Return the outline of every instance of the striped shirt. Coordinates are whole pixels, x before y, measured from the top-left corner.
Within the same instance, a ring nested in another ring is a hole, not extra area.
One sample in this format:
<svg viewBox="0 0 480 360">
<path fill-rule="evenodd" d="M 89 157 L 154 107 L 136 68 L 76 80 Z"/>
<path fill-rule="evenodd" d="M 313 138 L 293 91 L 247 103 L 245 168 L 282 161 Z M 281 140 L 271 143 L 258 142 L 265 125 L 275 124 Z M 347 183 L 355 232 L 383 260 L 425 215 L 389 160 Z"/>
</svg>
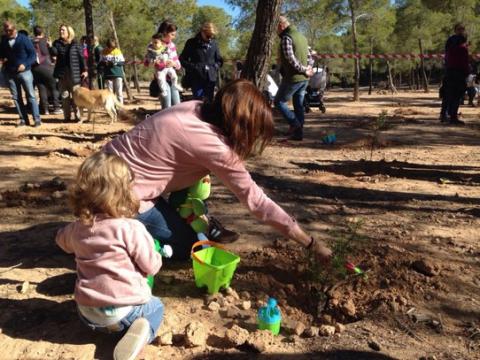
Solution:
<svg viewBox="0 0 480 360">
<path fill-rule="evenodd" d="M 152 63 L 158 60 L 160 62 L 154 65 L 156 70 L 160 71 L 164 69 L 167 61 L 173 61 L 175 70 L 180 70 L 181 66 L 178 56 L 175 44 L 171 42 L 167 44 L 162 41 L 163 48 L 157 49 L 153 48 L 152 44 L 149 44 L 147 48 L 147 53 L 145 57 L 144 63 L 147 67 L 151 63 Z"/>
<path fill-rule="evenodd" d="M 307 58 L 308 58 L 306 66 L 300 63 L 298 59 L 295 56 L 292 38 L 288 36 L 283 36 L 281 42 L 281 47 L 283 54 L 287 60 L 294 69 L 300 73 L 306 74 L 307 68 L 313 66 L 314 60 L 312 54 L 311 48 L 309 46 L 308 53 Z"/>
</svg>

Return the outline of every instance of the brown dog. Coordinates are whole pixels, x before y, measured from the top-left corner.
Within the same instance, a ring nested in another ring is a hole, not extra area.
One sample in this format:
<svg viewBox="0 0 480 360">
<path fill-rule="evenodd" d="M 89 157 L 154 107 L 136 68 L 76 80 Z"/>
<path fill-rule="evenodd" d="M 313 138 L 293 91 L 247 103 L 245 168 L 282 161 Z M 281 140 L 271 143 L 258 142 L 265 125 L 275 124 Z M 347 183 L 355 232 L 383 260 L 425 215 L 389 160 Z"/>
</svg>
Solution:
<svg viewBox="0 0 480 360">
<path fill-rule="evenodd" d="M 117 108 L 123 108 L 122 104 L 117 100 L 116 95 L 107 89 L 99 90 L 92 90 L 76 85 L 73 89 L 73 98 L 74 102 L 80 111 L 80 123 L 82 123 L 83 111 L 85 107 L 88 111 L 88 121 L 90 121 L 92 112 L 94 109 L 103 108 L 108 114 L 111 119 L 111 123 L 117 122 Z"/>
</svg>

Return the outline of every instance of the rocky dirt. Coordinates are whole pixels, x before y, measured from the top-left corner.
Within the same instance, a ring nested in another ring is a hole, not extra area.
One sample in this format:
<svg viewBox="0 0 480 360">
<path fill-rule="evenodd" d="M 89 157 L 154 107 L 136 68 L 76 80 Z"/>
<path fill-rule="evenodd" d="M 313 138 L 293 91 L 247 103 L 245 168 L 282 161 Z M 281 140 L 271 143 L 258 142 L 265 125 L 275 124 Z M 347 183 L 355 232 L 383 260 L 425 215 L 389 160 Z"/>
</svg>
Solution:
<svg viewBox="0 0 480 360">
<path fill-rule="evenodd" d="M 315 263 L 301 248 L 277 235 L 268 227 L 257 222 L 222 185 L 215 181 L 209 210 L 228 227 L 241 233 L 241 239 L 228 248 L 242 257 L 229 292 L 207 297 L 204 289 L 196 289 L 190 263 L 167 263 L 156 278 L 154 292 L 166 305 L 165 321 L 154 344 L 147 346 L 141 358 L 207 359 L 480 359 L 480 125 L 477 108 L 461 107 L 466 127 L 444 126 L 438 120 L 439 102 L 435 93 L 404 92 L 395 97 L 381 94 L 363 95 L 361 103 L 352 103 L 347 92 L 333 91 L 328 94 L 326 115 L 315 110 L 306 116 L 306 140 L 300 143 L 283 142 L 280 134 L 287 126 L 277 118 L 278 135 L 263 156 L 249 161 L 248 166 L 255 180 L 279 203 L 313 234 L 327 239 L 338 255 L 328 268 Z M 112 138 L 133 126 L 134 120 L 110 125 L 104 114 L 97 113 L 95 127 L 90 124 L 63 123 L 59 116 L 45 116 L 42 128 L 15 128 L 16 115 L 3 89 L 0 96 L 0 359 L 110 359 L 116 337 L 91 332 L 77 318 L 72 292 L 75 279 L 75 260 L 55 247 L 54 236 L 58 228 L 73 218 L 66 203 L 66 189 L 82 160 Z M 256 330 L 256 312 L 270 295 L 278 298 L 283 317 L 283 329 L 278 337 Z M 139 119 L 159 109 L 159 105 L 147 97 L 145 89 L 136 102 L 128 106 L 131 117 Z M 344 261 L 351 261 L 364 271 L 364 275 L 349 274 L 343 267 Z M 373 129 L 382 110 L 386 111 L 384 128 L 376 134 Z M 332 145 L 323 145 L 322 136 L 334 132 L 338 141 Z"/>
</svg>

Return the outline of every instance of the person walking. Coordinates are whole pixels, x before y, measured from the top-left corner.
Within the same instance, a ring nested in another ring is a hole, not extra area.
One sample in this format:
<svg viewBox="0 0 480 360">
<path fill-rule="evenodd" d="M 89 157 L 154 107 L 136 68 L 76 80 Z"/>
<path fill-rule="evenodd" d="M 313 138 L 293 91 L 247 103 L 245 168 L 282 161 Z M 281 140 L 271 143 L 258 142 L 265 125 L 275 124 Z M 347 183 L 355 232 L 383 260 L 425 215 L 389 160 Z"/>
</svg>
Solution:
<svg viewBox="0 0 480 360">
<path fill-rule="evenodd" d="M 168 20 L 161 23 L 156 34 L 152 35 L 152 40 L 147 48 L 147 52 L 145 58 L 145 65 L 153 64 L 155 71 L 155 78 L 160 89 L 160 99 L 163 110 L 179 103 L 180 103 L 180 92 L 184 90 L 179 83 L 177 72 L 182 67 L 178 57 L 176 47 L 173 41 L 176 37 L 177 33 L 177 28 L 175 24 Z"/>
<path fill-rule="evenodd" d="M 114 39 L 109 39 L 106 44 L 106 48 L 102 51 L 99 64 L 103 70 L 103 75 L 106 87 L 116 95 L 119 102 L 123 105 L 123 67 L 125 63 L 124 57 L 120 49 L 118 48 Z"/>
<path fill-rule="evenodd" d="M 59 39 L 55 40 L 52 46 L 52 54 L 56 59 L 54 71 L 54 77 L 58 79 L 59 88 L 61 93 L 63 111 L 65 121 L 70 121 L 71 117 L 71 111 L 74 111 L 75 120 L 80 120 L 80 116 L 76 107 L 72 100 L 73 90 L 73 86 L 81 84 L 82 79 L 87 78 L 88 74 L 83 54 L 82 46 L 75 40 L 75 34 L 73 29 L 69 26 L 62 24 L 59 29 Z"/>
<path fill-rule="evenodd" d="M 291 25 L 286 17 L 280 15 L 277 32 L 281 39 L 280 50 L 280 71 L 282 75 L 282 79 L 274 101 L 275 106 L 280 112 L 290 125 L 288 133 L 289 139 L 299 141 L 303 140 L 304 110 L 303 103 L 308 80 L 313 74 L 312 66 L 313 64 L 313 58 L 308 46 L 307 39 L 297 30 L 295 26 Z M 293 98 L 293 113 L 288 107 L 288 101 Z"/>
<path fill-rule="evenodd" d="M 205 22 L 202 26 L 199 32 L 195 37 L 188 40 L 187 41 L 180 57 L 180 61 L 186 72 L 186 79 L 185 84 L 192 88 L 193 95 L 194 99 L 207 99 L 209 102 L 213 100 L 215 86 L 217 81 L 219 69 L 223 66 L 223 61 L 217 43 L 214 38 L 218 32 L 212 22 Z"/>
<path fill-rule="evenodd" d="M 51 60 L 50 51 L 50 47 L 41 27 L 37 25 L 33 29 L 34 35 L 33 42 L 37 57 L 36 63 L 32 66 L 32 71 L 35 84 L 38 89 L 40 97 L 40 107 L 45 115 L 49 115 L 49 94 L 51 94 L 54 109 L 52 113 L 56 115 L 64 113 L 62 112 L 56 80 L 53 75 L 54 66 Z"/>
<path fill-rule="evenodd" d="M 466 79 L 470 71 L 469 66 L 469 59 L 466 32 L 465 28 L 462 24 L 458 24 L 454 27 L 455 34 L 449 37 L 446 43 L 445 50 L 445 74 L 442 86 L 443 88 L 442 104 L 440 118 L 440 122 L 448 122 L 453 125 L 464 125 L 464 122 L 458 119 L 458 109 L 460 105 L 461 99 L 464 95 L 467 87 Z"/>
<path fill-rule="evenodd" d="M 21 94 L 21 88 L 23 87 L 28 101 L 31 107 L 35 127 L 41 126 L 41 122 L 38 103 L 35 96 L 33 75 L 31 69 L 36 60 L 36 53 L 32 41 L 26 36 L 17 32 L 15 24 L 7 20 L 3 25 L 5 35 L 0 42 L 0 60 L 4 61 L 2 69 L 8 82 L 8 85 L 20 119 L 18 126 L 24 126 L 29 123 L 27 109 L 23 101 Z"/>
</svg>

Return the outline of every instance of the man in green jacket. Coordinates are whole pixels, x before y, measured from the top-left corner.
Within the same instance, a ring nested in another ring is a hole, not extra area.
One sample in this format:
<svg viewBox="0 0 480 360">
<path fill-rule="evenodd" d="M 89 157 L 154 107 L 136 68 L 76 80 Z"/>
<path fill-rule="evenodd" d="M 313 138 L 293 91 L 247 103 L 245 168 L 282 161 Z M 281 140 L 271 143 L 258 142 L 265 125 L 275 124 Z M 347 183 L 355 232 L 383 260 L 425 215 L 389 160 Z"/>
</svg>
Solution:
<svg viewBox="0 0 480 360">
<path fill-rule="evenodd" d="M 277 32 L 281 38 L 280 51 L 280 70 L 283 77 L 274 101 L 275 106 L 282 114 L 288 122 L 290 126 L 288 133 L 289 139 L 299 141 L 303 140 L 304 108 L 303 103 L 308 80 L 313 74 L 312 66 L 313 60 L 306 38 L 292 25 L 288 21 L 284 16 L 280 16 Z M 288 101 L 293 98 L 293 113 L 288 107 Z"/>
</svg>

